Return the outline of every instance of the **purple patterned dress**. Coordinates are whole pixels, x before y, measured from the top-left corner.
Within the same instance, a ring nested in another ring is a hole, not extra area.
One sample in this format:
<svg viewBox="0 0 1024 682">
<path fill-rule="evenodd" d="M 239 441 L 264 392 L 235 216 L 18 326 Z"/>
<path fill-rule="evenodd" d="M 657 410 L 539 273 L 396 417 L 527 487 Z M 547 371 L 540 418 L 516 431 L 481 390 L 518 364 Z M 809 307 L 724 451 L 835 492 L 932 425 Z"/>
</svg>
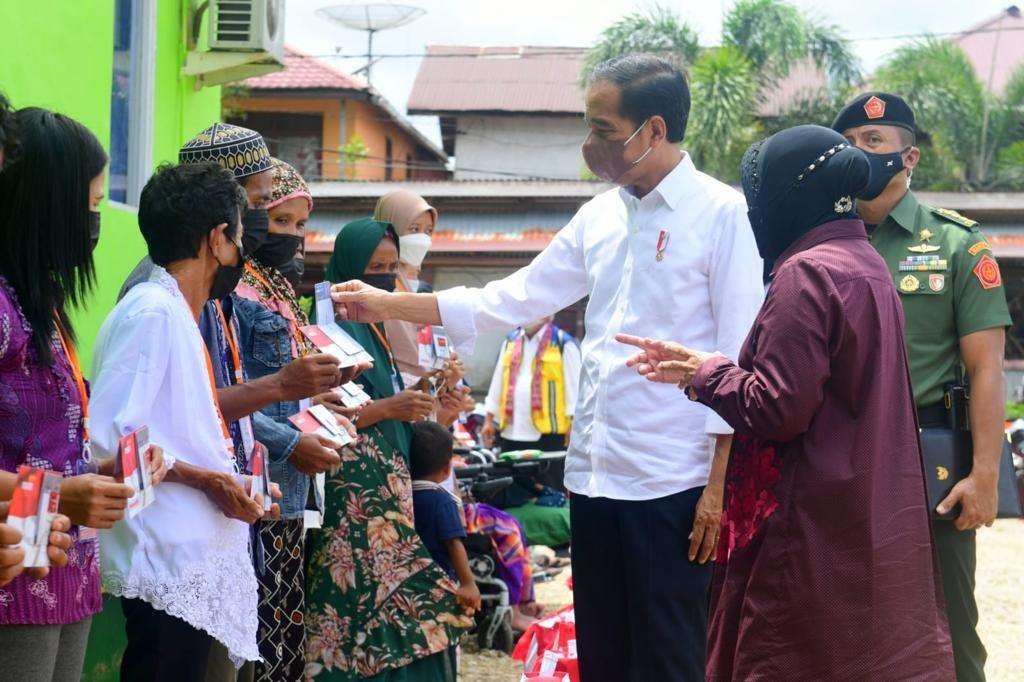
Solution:
<svg viewBox="0 0 1024 682">
<path fill-rule="evenodd" d="M 66 477 L 84 472 L 86 465 L 83 455 L 83 441 L 81 400 L 69 364 L 56 333 L 51 341 L 55 362 L 53 367 L 40 365 L 33 347 L 31 326 L 22 314 L 15 292 L 0 275 L 0 469 L 13 473 L 21 463 L 61 471 Z M 70 624 L 99 612 L 102 608 L 96 537 L 82 539 L 77 526 L 72 528 L 74 543 L 69 552 L 69 566 L 51 570 L 46 579 L 38 580 L 22 575 L 0 590 L 0 625 L 24 624 L 39 625 Z"/>
</svg>

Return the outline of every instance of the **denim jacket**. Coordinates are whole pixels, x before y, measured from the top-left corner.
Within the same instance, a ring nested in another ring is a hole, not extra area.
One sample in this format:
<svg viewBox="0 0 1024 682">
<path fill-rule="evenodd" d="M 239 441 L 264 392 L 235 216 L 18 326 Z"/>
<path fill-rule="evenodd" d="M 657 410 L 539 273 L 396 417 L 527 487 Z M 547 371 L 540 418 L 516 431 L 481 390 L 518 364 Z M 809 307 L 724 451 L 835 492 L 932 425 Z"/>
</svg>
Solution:
<svg viewBox="0 0 1024 682">
<path fill-rule="evenodd" d="M 299 440 L 300 433 L 288 422 L 288 417 L 299 411 L 299 401 L 283 401 L 266 407 L 254 416 L 253 424 L 255 438 L 266 446 L 271 460 L 271 480 L 279 485 L 282 491 L 281 510 L 283 519 L 302 519 L 309 490 L 309 477 L 299 471 L 290 463 L 289 458 Z M 253 301 L 233 295 L 234 311 L 239 327 L 239 349 L 248 378 L 254 379 L 273 374 L 292 361 L 291 339 L 287 323 L 284 318 Z"/>
</svg>

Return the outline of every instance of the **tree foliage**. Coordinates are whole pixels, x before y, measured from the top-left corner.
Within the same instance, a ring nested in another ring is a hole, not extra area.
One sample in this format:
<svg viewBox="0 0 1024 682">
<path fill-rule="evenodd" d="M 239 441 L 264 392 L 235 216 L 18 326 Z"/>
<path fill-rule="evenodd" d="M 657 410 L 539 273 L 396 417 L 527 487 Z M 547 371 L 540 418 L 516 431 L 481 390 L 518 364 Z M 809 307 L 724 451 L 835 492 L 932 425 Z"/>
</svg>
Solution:
<svg viewBox="0 0 1024 682">
<path fill-rule="evenodd" d="M 917 184 L 938 189 L 993 189 L 1019 186 L 1019 172 L 1008 165 L 1016 152 L 1011 151 L 1016 143 L 1024 139 L 1024 67 L 1015 73 L 1001 97 L 990 93 L 959 46 L 947 40 L 927 38 L 896 49 L 874 75 L 874 87 L 901 95 L 914 110 L 918 128 L 923 134 L 921 164 L 915 174 Z"/>
<path fill-rule="evenodd" d="M 584 83 L 597 64 L 612 58 L 631 53 L 650 53 L 666 58 L 684 71 L 698 56 L 700 48 L 696 31 L 678 17 L 675 13 L 664 7 L 655 6 L 645 12 L 633 12 L 623 17 L 604 30 L 598 43 L 588 51 L 581 78 Z"/>
<path fill-rule="evenodd" d="M 750 115 L 755 103 L 756 85 L 751 61 L 737 48 L 729 46 L 706 50 L 694 63 L 690 73 L 692 84 L 691 93 L 692 103 L 688 131 L 688 147 L 695 163 L 706 171 L 721 177 L 730 177 L 735 174 L 740 159 L 753 134 L 753 122 Z"/>
<path fill-rule="evenodd" d="M 686 145 L 698 166 L 729 182 L 738 180 L 738 161 L 750 141 L 795 125 L 813 123 L 828 126 L 861 83 L 861 70 L 849 43 L 836 26 L 811 16 L 784 0 L 737 0 L 723 20 L 723 46 L 699 47 L 695 31 L 670 10 L 658 6 L 646 12 L 627 15 L 605 30 L 587 57 L 583 78 L 602 60 L 633 52 L 650 52 L 669 57 L 688 73 L 693 98 Z M 991 93 L 961 49 L 952 41 L 930 38 L 906 44 L 893 52 L 871 78 L 871 87 L 904 96 L 917 115 L 922 160 L 914 175 L 915 187 L 953 190 L 1024 189 L 1024 65 L 1014 74 L 1001 94 Z M 783 111 L 767 113 L 764 100 L 797 67 L 811 61 L 828 77 L 821 87 L 793 96 Z"/>
<path fill-rule="evenodd" d="M 603 31 L 597 44 L 589 51 L 581 78 L 585 81 L 595 66 L 606 59 L 630 53 L 647 52 L 667 57 L 688 73 L 693 103 L 686 144 L 698 165 L 726 180 L 737 180 L 739 160 L 747 145 L 761 134 L 764 126 L 756 114 L 762 94 L 768 92 L 798 64 L 810 59 L 826 72 L 829 81 L 821 93 L 830 106 L 838 94 L 846 95 L 849 85 L 860 78 L 859 67 L 849 44 L 834 26 L 815 20 L 784 0 L 739 0 L 724 19 L 722 46 L 703 48 L 698 45 L 696 32 L 669 9 L 657 6 L 645 13 L 631 13 Z"/>
</svg>

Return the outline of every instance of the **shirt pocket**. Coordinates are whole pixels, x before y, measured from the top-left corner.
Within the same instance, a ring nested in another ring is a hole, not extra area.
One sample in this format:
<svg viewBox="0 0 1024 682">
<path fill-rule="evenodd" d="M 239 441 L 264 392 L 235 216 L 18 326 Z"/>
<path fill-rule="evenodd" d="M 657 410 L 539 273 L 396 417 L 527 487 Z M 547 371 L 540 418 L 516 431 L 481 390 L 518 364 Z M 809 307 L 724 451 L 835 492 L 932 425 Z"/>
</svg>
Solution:
<svg viewBox="0 0 1024 682">
<path fill-rule="evenodd" d="M 673 289 L 672 272 L 661 262 L 655 262 L 638 264 L 634 262 L 634 270 L 629 296 L 629 307 L 639 320 L 671 320 L 675 313 L 676 293 Z"/>
<path fill-rule="evenodd" d="M 291 340 L 287 322 L 282 318 L 276 315 L 272 317 L 255 321 L 253 325 L 252 348 L 252 354 L 254 359 L 269 368 L 276 370 L 289 364 L 293 359 L 292 355 Z"/>
</svg>

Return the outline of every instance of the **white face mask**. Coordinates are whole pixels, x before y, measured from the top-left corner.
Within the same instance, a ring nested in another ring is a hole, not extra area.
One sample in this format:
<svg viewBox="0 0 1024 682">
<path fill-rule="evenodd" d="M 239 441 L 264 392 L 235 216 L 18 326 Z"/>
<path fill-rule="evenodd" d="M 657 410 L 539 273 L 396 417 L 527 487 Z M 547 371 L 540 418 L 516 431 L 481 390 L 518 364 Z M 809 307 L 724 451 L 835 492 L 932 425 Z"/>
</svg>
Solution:
<svg viewBox="0 0 1024 682">
<path fill-rule="evenodd" d="M 431 247 L 432 241 L 431 237 L 424 233 L 413 233 L 399 237 L 399 242 L 400 260 L 417 269 L 421 267 L 424 259 Z"/>
</svg>

